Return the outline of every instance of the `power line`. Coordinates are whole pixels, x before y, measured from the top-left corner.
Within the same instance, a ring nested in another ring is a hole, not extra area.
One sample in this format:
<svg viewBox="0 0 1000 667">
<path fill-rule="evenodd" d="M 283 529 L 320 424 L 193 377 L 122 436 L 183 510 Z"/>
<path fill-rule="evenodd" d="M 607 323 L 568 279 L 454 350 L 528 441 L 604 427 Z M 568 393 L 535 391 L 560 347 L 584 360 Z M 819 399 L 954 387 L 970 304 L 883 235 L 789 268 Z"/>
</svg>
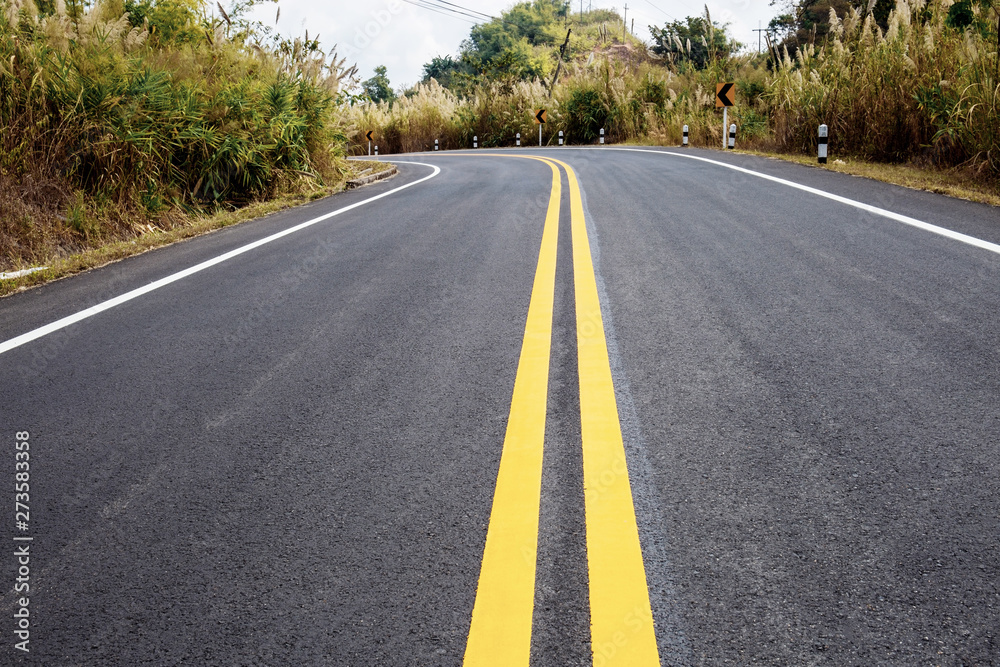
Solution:
<svg viewBox="0 0 1000 667">
<path fill-rule="evenodd" d="M 475 10 L 466 8 L 448 1 L 449 0 L 427 0 L 441 4 L 448 5 L 454 7 L 472 12 L 480 15 L 486 18 L 490 19 L 494 19 L 496 17 Z"/>
<path fill-rule="evenodd" d="M 661 9 L 661 8 L 654 4 L 649 0 L 645 0 L 645 2 L 665 15 L 669 18 L 674 19 L 672 20 L 677 21 L 678 19 L 672 15 Z"/>
<path fill-rule="evenodd" d="M 629 8 L 629 17 L 630 22 L 634 18 L 635 22 L 645 27 L 658 26 L 662 23 L 667 23 L 666 20 L 659 19 L 656 15 L 642 7 L 636 8 L 630 5 Z"/>
<path fill-rule="evenodd" d="M 403 0 L 412 5 L 447 15 L 471 17 L 477 22 L 498 20 L 507 23 L 511 23 L 503 19 L 480 12 L 443 0 Z"/>
<path fill-rule="evenodd" d="M 466 7 L 452 3 L 447 0 L 403 0 L 403 1 L 415 6 L 458 18 L 463 16 L 477 19 L 474 23 L 478 24 L 485 20 L 496 21 L 509 26 L 515 26 L 526 33 L 530 32 L 532 28 L 503 17 L 497 17 L 470 9 Z M 468 18 L 461 19 L 468 21 Z"/>
<path fill-rule="evenodd" d="M 459 19 L 476 26 L 480 21 L 476 20 L 470 20 L 469 18 L 465 18 L 457 12 L 444 8 L 436 7 L 432 5 L 425 4 L 420 0 L 402 0 L 405 2 L 414 6 L 425 9 L 446 16 Z"/>
<path fill-rule="evenodd" d="M 675 21 L 679 21 L 676 17 L 670 14 L 649 0 L 643 0 L 648 4 L 663 14 L 667 16 Z M 685 2 L 680 2 L 687 10 L 698 12 L 693 8 Z M 702 16 L 696 13 L 695 16 Z"/>
<path fill-rule="evenodd" d="M 429 8 L 434 8 L 460 15 L 470 17 L 478 21 L 485 19 L 493 19 L 490 15 L 484 14 L 480 12 L 455 5 L 453 3 L 443 2 L 443 0 L 419 0 L 421 4 Z"/>
</svg>

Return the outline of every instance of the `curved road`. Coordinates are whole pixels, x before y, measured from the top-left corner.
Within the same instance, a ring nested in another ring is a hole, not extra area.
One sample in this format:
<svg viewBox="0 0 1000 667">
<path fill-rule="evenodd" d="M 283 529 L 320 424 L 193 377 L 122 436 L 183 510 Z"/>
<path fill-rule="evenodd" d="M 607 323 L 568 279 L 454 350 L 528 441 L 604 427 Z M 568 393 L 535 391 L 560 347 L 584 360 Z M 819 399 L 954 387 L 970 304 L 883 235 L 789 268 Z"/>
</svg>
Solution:
<svg viewBox="0 0 1000 667">
<path fill-rule="evenodd" d="M 715 151 L 607 148 L 461 152 L 399 156 L 399 177 L 143 255 L 0 301 L 1 501 L 5 506 L 0 534 L 0 663 L 56 665 L 423 665 L 524 664 L 541 665 L 1000 665 L 1000 214 L 996 209 L 791 164 Z M 478 636 L 524 649 L 516 664 L 474 652 Z M 507 556 L 484 560 L 487 538 L 503 543 L 503 515 L 520 528 Z M 527 591 L 527 603 L 490 613 L 488 596 Z M 622 632 L 603 621 L 627 598 L 630 611 Z M 498 490 L 502 453 L 513 491 Z M 606 388 L 586 368 L 610 368 Z M 628 464 L 615 467 L 615 441 Z M 617 506 L 600 504 L 624 487 Z M 639 538 L 631 561 L 629 530 Z"/>
</svg>

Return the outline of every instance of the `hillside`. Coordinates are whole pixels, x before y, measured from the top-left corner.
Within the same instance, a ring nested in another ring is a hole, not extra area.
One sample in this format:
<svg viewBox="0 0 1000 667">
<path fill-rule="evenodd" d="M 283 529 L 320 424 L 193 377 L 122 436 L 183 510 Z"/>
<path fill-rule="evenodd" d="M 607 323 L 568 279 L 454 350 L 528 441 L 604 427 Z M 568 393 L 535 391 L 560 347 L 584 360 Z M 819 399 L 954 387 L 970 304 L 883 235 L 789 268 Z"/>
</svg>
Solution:
<svg viewBox="0 0 1000 667">
<path fill-rule="evenodd" d="M 646 48 L 642 41 L 624 31 L 621 16 L 613 10 L 599 9 L 581 13 L 569 12 L 569 4 L 555 0 L 537 0 L 517 4 L 493 20 L 473 27 L 458 54 L 434 58 L 424 65 L 424 84 L 432 79 L 457 93 L 465 93 L 484 80 L 528 81 L 534 79 L 551 82 L 561 63 L 582 63 L 601 53 L 620 54 L 629 59 L 646 58 Z"/>
<path fill-rule="evenodd" d="M 738 99 L 729 116 L 738 127 L 739 147 L 814 156 L 819 124 L 829 126 L 831 156 L 959 169 L 964 177 L 996 186 L 1000 172 L 1000 136 L 995 131 L 1000 97 L 997 11 L 988 0 L 909 0 L 869 2 L 800 0 L 772 22 L 768 54 L 745 53 L 707 12 L 651 30 L 651 49 L 623 32 L 620 16 L 604 10 L 578 16 L 557 0 L 537 0 L 518 4 L 494 21 L 473 28 L 459 55 L 436 58 L 425 66 L 426 79 L 395 102 L 360 105 L 348 110 L 353 126 L 376 129 L 384 152 L 430 149 L 437 138 L 443 148 L 471 147 L 474 135 L 481 146 L 513 145 L 516 134 L 534 136 L 533 110 L 546 107 L 549 119 L 545 129 L 549 144 L 561 129 L 570 143 L 594 143 L 602 127 L 611 141 L 678 145 L 683 124 L 690 125 L 692 145 L 721 146 L 721 114 L 715 109 L 715 83 L 734 80 Z M 560 47 L 568 30 L 572 32 L 560 66 Z"/>
</svg>

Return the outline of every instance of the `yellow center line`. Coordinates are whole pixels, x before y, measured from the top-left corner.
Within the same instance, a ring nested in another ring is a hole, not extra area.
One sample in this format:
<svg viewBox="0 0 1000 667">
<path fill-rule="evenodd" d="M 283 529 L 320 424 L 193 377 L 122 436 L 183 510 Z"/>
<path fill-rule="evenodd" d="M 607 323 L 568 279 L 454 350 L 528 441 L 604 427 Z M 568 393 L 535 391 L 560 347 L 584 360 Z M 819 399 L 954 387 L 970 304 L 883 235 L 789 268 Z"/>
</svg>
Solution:
<svg viewBox="0 0 1000 667">
<path fill-rule="evenodd" d="M 575 293 L 588 562 L 591 615 L 591 640 L 595 667 L 639 667 L 660 665 L 644 568 L 598 292 L 578 180 L 573 170 L 563 162 L 554 160 L 565 169 L 569 181 Z"/>
<path fill-rule="evenodd" d="M 549 163 L 553 173 L 552 187 L 518 366 L 476 597 L 464 660 L 465 666 L 528 665 L 530 654 L 544 434 L 545 428 L 561 187 L 561 178 L 557 168 Z"/>
<path fill-rule="evenodd" d="M 574 171 L 560 160 L 530 156 L 513 156 L 543 161 L 553 169 L 553 183 L 519 362 L 465 658 L 465 665 L 525 666 L 529 664 L 537 550 L 537 539 L 561 189 L 561 179 L 556 163 L 565 169 L 569 184 L 575 294 L 591 622 L 591 640 L 595 667 L 640 667 L 660 665 L 604 329 L 579 184 Z"/>
</svg>

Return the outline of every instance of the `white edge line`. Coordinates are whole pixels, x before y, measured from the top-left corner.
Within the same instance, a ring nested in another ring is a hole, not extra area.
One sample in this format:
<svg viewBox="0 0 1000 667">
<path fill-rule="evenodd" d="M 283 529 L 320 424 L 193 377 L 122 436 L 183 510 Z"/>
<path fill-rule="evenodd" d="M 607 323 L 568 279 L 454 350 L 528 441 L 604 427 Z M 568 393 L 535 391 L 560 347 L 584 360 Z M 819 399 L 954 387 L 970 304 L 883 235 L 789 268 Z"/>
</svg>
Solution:
<svg viewBox="0 0 1000 667">
<path fill-rule="evenodd" d="M 639 152 L 667 155 L 706 162 L 775 182 L 891 219 L 905 224 L 995 253 L 1000 254 L 1000 245 L 938 226 L 910 217 L 791 181 L 711 159 L 669 151 L 661 151 L 627 148 L 611 148 L 611 150 Z"/>
<path fill-rule="evenodd" d="M 671 156 L 701 161 L 775 182 L 875 214 L 932 233 L 998 254 L 1000 254 L 1000 245 L 925 222 L 917 219 L 811 187 L 759 172 L 711 159 L 667 150 L 657 150 L 617 147 L 564 147 L 560 150 L 629 151 Z"/>
<path fill-rule="evenodd" d="M 0 355 L 20 346 L 117 306 L 254 249 L 323 221 L 393 194 L 428 180 L 438 175 L 441 170 L 438 166 L 417 162 L 392 161 L 407 164 L 414 164 L 433 168 L 434 172 L 423 178 L 337 210 L 330 212 L 218 256 L 88 308 L 16 337 L 0 343 Z"/>
<path fill-rule="evenodd" d="M 12 279 L 48 269 L 48 266 L 40 266 L 17 271 L 0 273 L 0 280 L 7 280 Z"/>
</svg>

